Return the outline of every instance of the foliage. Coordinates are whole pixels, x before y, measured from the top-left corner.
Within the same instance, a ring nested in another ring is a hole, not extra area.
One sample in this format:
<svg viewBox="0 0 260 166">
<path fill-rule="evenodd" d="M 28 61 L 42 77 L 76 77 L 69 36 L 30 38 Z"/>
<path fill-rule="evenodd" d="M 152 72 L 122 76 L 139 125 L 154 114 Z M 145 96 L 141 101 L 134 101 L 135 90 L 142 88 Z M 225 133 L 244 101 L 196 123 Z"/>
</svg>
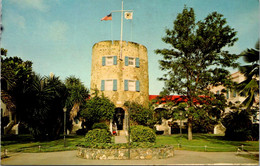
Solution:
<svg viewBox="0 0 260 166">
<path fill-rule="evenodd" d="M 153 115 L 154 115 L 153 108 L 151 106 L 148 108 L 144 107 L 140 104 L 136 102 L 132 102 L 128 101 L 124 103 L 124 106 L 127 107 L 130 113 L 130 119 L 135 122 L 139 125 L 142 125 L 147 126 L 151 128 L 153 128 L 153 127 L 156 122 Z"/>
<path fill-rule="evenodd" d="M 89 128 L 91 128 L 94 123 L 97 123 L 104 120 L 109 120 L 113 118 L 114 113 L 115 109 L 115 105 L 107 98 L 103 96 L 99 97 L 100 96 L 94 96 L 94 97 L 88 100 L 84 106 L 84 107 L 80 112 L 80 116 L 85 119 L 85 124 L 88 125 Z"/>
<path fill-rule="evenodd" d="M 131 131 L 130 133 L 132 142 L 155 142 L 156 138 L 156 134 L 155 133 L 151 128 L 140 125 L 135 125 L 137 126 L 133 126 L 131 127 Z"/>
<path fill-rule="evenodd" d="M 114 144 L 112 143 L 91 143 L 93 144 L 84 142 L 82 143 L 80 143 L 79 146 L 81 146 L 85 148 L 89 148 L 102 149 L 126 149 L 130 147 L 130 148 L 162 148 L 169 147 L 169 145 L 158 145 L 154 143 L 146 142 L 131 142 L 130 145 L 127 143 Z"/>
<path fill-rule="evenodd" d="M 111 143 L 111 137 L 112 137 L 110 133 L 110 132 L 105 129 L 92 129 L 94 130 L 90 130 L 86 135 L 85 138 L 85 142 L 93 144 L 91 143 Z"/>
<path fill-rule="evenodd" d="M 69 111 L 70 109 L 70 118 L 68 119 L 72 120 L 76 117 L 79 111 L 83 104 L 85 104 L 86 100 L 89 96 L 89 91 L 82 83 L 79 78 L 77 78 L 74 76 L 69 76 L 71 77 L 67 77 L 65 81 L 65 84 L 68 90 L 68 97 L 66 101 L 66 106 Z"/>
<path fill-rule="evenodd" d="M 17 118 L 17 121 L 28 129 L 37 141 L 38 140 L 57 139 L 60 134 L 62 130 L 63 120 L 63 108 L 65 104 L 66 94 L 67 96 L 67 90 L 64 84 L 60 81 L 58 77 L 53 76 L 47 77 L 42 77 L 34 74 L 32 70 L 32 62 L 28 61 L 24 61 L 20 58 L 16 57 L 6 57 L 6 55 L 1 57 L 1 84 L 2 92 L 11 96 L 12 100 L 16 107 L 16 109 L 14 113 Z"/>
<path fill-rule="evenodd" d="M 164 91 L 169 94 L 172 93 L 182 95 L 187 97 L 187 109 L 186 113 L 188 116 L 188 131 L 189 139 L 192 140 L 192 130 L 191 130 L 194 117 L 199 116 L 201 110 L 194 100 L 199 102 L 206 103 L 211 100 L 217 100 L 209 91 L 209 86 L 211 85 L 215 86 L 219 85 L 230 86 L 232 83 L 228 77 L 229 71 L 225 68 L 230 67 L 237 67 L 238 64 L 234 61 L 239 57 L 232 54 L 222 48 L 227 46 L 229 47 L 233 45 L 238 38 L 235 38 L 236 32 L 230 26 L 226 25 L 226 20 L 223 15 L 216 12 L 211 13 L 203 20 L 195 22 L 195 15 L 193 9 L 185 7 L 182 12 L 178 14 L 172 30 L 166 28 L 166 36 L 162 39 L 165 43 L 170 45 L 170 49 L 158 49 L 154 52 L 163 56 L 163 60 L 159 61 L 161 70 L 168 72 L 159 79 L 164 81 L 165 83 Z M 201 99 L 201 96 L 207 96 L 211 98 L 205 97 Z"/>
<path fill-rule="evenodd" d="M 77 135 L 87 135 L 85 134 L 89 131 L 85 128 L 81 128 L 83 129 L 78 129 L 76 132 Z"/>
<path fill-rule="evenodd" d="M 248 108 L 246 109 L 250 109 L 253 105 L 256 100 L 255 99 L 256 95 L 259 94 L 259 48 L 259 40 L 256 44 L 255 49 L 248 49 L 240 54 L 240 56 L 242 56 L 245 62 L 248 63 L 250 63 L 239 67 L 240 72 L 246 77 L 246 79 L 240 83 L 238 84 L 237 89 L 239 91 L 239 95 L 241 96 L 245 96 L 246 98 L 243 102 L 242 104 Z"/>
<path fill-rule="evenodd" d="M 109 127 L 104 123 L 94 123 L 92 127 L 92 129 L 104 129 L 108 131 L 109 131 Z"/>
<path fill-rule="evenodd" d="M 54 76 L 50 77 L 43 77 L 36 75 L 33 78 L 32 84 L 24 91 L 24 95 L 25 99 L 23 101 L 23 107 L 20 109 L 24 112 L 21 117 L 22 120 L 26 125 L 35 139 L 40 140 L 53 139 L 57 139 L 62 131 L 63 125 L 63 115 L 64 117 L 63 109 L 67 95 L 66 87 L 59 78 Z"/>
<path fill-rule="evenodd" d="M 236 109 L 228 113 L 227 114 L 223 119 L 222 123 L 226 128 L 225 135 L 226 139 L 233 140 L 242 141 L 247 140 L 251 140 L 252 138 L 252 130 L 251 132 L 252 127 L 252 123 L 248 111 L 247 111 L 243 109 L 236 108 Z"/>
</svg>

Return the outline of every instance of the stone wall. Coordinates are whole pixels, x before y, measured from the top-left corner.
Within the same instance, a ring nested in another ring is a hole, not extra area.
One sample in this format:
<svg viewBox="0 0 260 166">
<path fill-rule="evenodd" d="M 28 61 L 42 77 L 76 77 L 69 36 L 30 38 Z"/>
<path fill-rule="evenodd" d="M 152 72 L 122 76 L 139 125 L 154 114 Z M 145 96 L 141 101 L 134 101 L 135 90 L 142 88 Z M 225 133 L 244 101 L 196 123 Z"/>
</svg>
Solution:
<svg viewBox="0 0 260 166">
<path fill-rule="evenodd" d="M 80 157 L 87 159 L 106 160 L 106 159 L 117 160 L 121 160 L 128 159 L 128 149 L 98 149 L 82 148 L 78 148 L 77 156 Z M 166 148 L 155 148 L 131 149 L 130 152 L 130 159 L 136 159 L 134 160 L 145 159 L 163 159 L 173 157 L 174 153 L 174 148 L 172 147 L 168 147 Z"/>
</svg>

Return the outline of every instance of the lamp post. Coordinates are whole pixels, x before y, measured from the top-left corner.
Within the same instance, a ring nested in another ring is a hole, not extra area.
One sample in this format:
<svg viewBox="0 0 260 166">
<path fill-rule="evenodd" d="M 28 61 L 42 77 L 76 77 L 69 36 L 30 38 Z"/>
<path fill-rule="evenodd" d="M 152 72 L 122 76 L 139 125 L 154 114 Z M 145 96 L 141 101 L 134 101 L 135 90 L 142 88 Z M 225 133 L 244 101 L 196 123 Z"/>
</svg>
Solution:
<svg viewBox="0 0 260 166">
<path fill-rule="evenodd" d="M 184 112 L 180 111 L 180 133 L 182 137 L 182 113 Z"/>
<path fill-rule="evenodd" d="M 63 108 L 64 114 L 64 148 L 66 146 L 66 142 L 65 138 L 66 134 L 66 114 L 67 108 L 65 107 Z"/>
<path fill-rule="evenodd" d="M 128 112 L 128 159 L 130 159 L 130 111 L 131 111 L 129 107 Z"/>
</svg>

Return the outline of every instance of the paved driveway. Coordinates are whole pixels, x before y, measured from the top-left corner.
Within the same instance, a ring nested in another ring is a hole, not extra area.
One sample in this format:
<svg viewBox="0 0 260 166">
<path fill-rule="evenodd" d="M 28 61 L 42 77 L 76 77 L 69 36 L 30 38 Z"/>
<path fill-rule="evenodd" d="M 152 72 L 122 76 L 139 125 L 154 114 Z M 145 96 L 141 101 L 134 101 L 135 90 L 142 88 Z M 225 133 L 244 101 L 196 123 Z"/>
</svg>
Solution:
<svg viewBox="0 0 260 166">
<path fill-rule="evenodd" d="M 3 165 L 185 165 L 189 165 L 193 164 L 200 165 L 243 165 L 258 165 L 258 161 L 237 156 L 235 152 L 195 152 L 191 151 L 175 150 L 175 156 L 171 158 L 166 159 L 150 160 L 89 160 L 76 157 L 76 151 L 51 152 L 45 153 L 16 153 L 10 154 L 10 157 L 2 160 L 1 163 Z"/>
</svg>

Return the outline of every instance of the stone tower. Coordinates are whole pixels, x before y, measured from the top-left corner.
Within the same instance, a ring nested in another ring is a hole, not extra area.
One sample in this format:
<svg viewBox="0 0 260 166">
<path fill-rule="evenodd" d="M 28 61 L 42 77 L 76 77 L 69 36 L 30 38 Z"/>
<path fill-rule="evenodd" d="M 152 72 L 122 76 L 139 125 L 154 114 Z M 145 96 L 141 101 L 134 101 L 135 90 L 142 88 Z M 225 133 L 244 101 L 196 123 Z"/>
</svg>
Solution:
<svg viewBox="0 0 260 166">
<path fill-rule="evenodd" d="M 147 106 L 149 101 L 149 86 L 148 67 L 148 63 L 147 48 L 140 44 L 132 42 L 122 41 L 122 55 L 120 58 L 120 41 L 102 41 L 95 44 L 92 49 L 92 57 L 91 80 L 91 93 L 94 89 L 98 89 L 100 91 L 114 103 L 116 107 L 116 115 L 112 122 L 117 124 L 118 130 L 126 130 L 127 125 L 126 122 L 128 113 L 125 107 L 123 106 L 126 101 L 135 101 L 142 105 Z"/>
</svg>

